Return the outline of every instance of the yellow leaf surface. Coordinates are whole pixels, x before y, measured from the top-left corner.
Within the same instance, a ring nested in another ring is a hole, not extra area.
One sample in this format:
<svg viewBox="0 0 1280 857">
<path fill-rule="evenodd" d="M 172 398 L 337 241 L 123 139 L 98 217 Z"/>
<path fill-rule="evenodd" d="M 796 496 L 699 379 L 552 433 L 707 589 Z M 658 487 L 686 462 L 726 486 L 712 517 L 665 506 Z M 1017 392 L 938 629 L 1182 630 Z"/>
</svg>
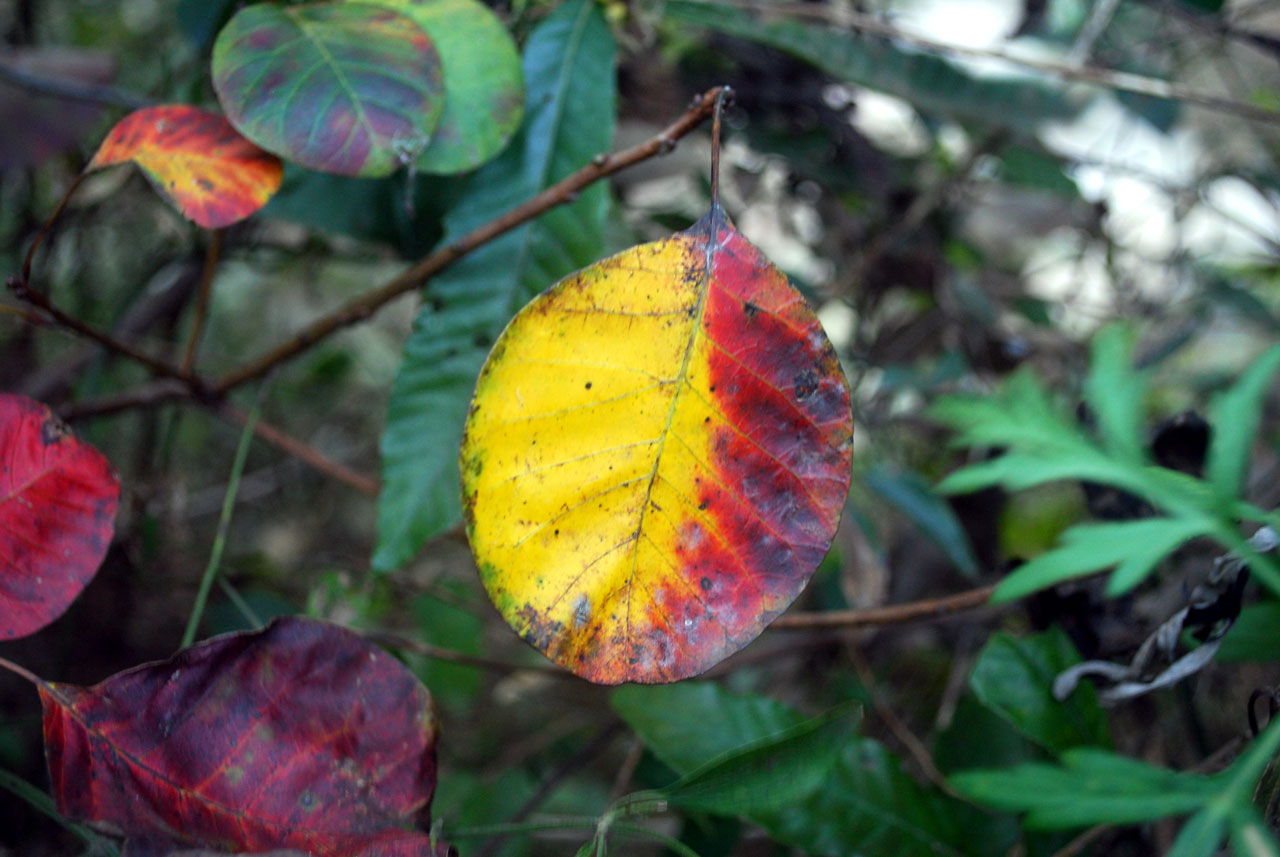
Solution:
<svg viewBox="0 0 1280 857">
<path fill-rule="evenodd" d="M 850 480 L 852 429 L 848 387 L 832 347 L 802 295 L 731 226 L 718 206 L 689 231 L 624 251 L 560 282 L 526 306 L 502 333 L 480 376 L 460 455 L 468 531 L 485 586 L 502 615 L 526 640 L 558 663 L 597 683 L 674 681 L 703 671 L 749 642 L 796 597 L 830 546 Z"/>
</svg>

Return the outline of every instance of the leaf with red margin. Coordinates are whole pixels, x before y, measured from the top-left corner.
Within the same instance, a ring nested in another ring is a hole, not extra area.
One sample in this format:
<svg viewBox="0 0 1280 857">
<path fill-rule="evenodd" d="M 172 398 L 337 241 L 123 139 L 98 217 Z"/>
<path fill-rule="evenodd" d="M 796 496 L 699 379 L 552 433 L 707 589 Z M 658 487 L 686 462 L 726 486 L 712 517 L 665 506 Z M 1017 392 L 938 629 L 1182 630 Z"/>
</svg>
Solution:
<svg viewBox="0 0 1280 857">
<path fill-rule="evenodd" d="M 478 381 L 460 455 L 468 533 L 484 584 L 501 614 L 525 640 L 573 672 L 599 683 L 674 681 L 698 674 L 745 645 L 794 600 L 830 546 L 851 479 L 852 421 L 849 390 L 834 350 L 802 296 L 728 221 L 720 206 L 685 233 L 624 251 L 558 283 L 521 310 L 494 345 Z"/>
<path fill-rule="evenodd" d="M 131 161 L 142 169 L 155 188 L 185 216 L 204 228 L 220 228 L 245 218 L 262 208 L 280 187 L 283 171 L 280 160 L 242 137 L 223 116 L 191 106 L 167 105 L 141 109 L 125 117 L 112 128 L 87 168 L 91 170 Z"/>
<path fill-rule="evenodd" d="M 217 36 L 212 55 L 213 84 L 219 100 L 232 123 L 246 136 L 265 148 L 311 169 L 348 176 L 381 177 L 413 162 L 429 144 L 446 102 L 440 55 L 427 33 L 405 14 L 358 1 L 282 6 L 265 2 L 241 8 Z"/>
<path fill-rule="evenodd" d="M 54 683 L 40 684 L 47 758 L 55 804 L 62 815 L 133 840 L 246 852 L 298 849 L 319 857 L 432 855 L 430 836 L 401 828 L 424 818 L 434 790 L 436 724 L 428 691 L 399 661 L 351 631 L 317 620 L 283 617 L 260 631 L 222 635 L 181 651 L 171 659 L 125 671 L 91 688 Z"/>
<path fill-rule="evenodd" d="M 36 632 L 60 616 L 94 576 L 109 546 L 120 492 L 118 480 L 107 459 L 94 448 L 76 438 L 42 404 L 18 395 L 0 393 L 0 640 L 16 639 Z"/>
</svg>

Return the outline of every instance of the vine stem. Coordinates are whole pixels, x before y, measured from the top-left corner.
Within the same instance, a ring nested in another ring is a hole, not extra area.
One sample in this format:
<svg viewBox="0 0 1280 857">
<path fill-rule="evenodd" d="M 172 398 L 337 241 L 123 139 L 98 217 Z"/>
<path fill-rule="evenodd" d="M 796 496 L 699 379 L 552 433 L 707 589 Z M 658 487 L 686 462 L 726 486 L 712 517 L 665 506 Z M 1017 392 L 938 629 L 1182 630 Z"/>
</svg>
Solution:
<svg viewBox="0 0 1280 857">
<path fill-rule="evenodd" d="M 20 677 L 25 679 L 34 685 L 39 686 L 44 683 L 40 678 L 25 668 L 0 656 L 0 667 Z"/>
<path fill-rule="evenodd" d="M 260 401 L 249 414 L 242 432 L 230 475 L 212 548 L 182 640 L 180 647 L 184 649 L 193 644 L 215 577 L 216 578 L 238 492 L 240 479 L 244 469 L 261 406 Z"/>
<path fill-rule="evenodd" d="M 264 375 L 277 365 L 294 357 L 339 330 L 366 319 L 375 311 L 397 297 L 420 288 L 426 281 L 472 251 L 553 208 L 577 199 L 582 190 L 603 178 L 655 156 L 669 152 L 681 138 L 687 135 L 714 113 L 725 87 L 715 87 L 697 97 L 689 109 L 673 123 L 646 141 L 615 153 L 598 155 L 588 164 L 521 204 L 473 230 L 454 242 L 428 255 L 382 286 L 353 300 L 334 312 L 315 321 L 285 342 L 232 370 L 213 384 L 214 393 L 222 394 Z"/>
<path fill-rule="evenodd" d="M 800 612 L 780 616 L 768 627 L 773 630 L 808 630 L 859 627 L 902 623 L 939 618 L 986 606 L 996 586 L 988 585 L 943 597 L 870 608 L 836 611 Z"/>
</svg>

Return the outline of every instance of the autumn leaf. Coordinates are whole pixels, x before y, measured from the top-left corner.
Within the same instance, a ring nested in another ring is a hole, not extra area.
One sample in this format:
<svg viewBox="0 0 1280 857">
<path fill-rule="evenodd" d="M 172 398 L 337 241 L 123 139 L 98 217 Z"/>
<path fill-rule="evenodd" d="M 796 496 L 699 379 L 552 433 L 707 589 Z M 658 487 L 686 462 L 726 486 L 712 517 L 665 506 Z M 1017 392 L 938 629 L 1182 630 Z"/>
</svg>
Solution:
<svg viewBox="0 0 1280 857">
<path fill-rule="evenodd" d="M 318 857 L 394 857 L 432 854 L 428 835 L 403 828 L 425 814 L 434 790 L 436 724 L 428 692 L 400 662 L 354 633 L 318 620 L 284 617 L 260 631 L 223 635 L 184 650 L 170 659 L 125 671 L 91 688 L 55 683 L 39 684 L 52 792 L 60 814 L 134 841 L 247 853 L 294 848 Z M 165 853 L 153 846 L 138 853 Z"/>
<path fill-rule="evenodd" d="M 233 125 L 244 135 L 262 147 L 306 167 L 324 172 L 361 177 L 385 176 L 414 161 L 430 141 L 445 105 L 441 58 L 428 34 L 406 15 L 359 1 L 282 6 L 265 2 L 241 8 L 217 36 L 212 55 L 213 84 L 219 100 Z"/>
<path fill-rule="evenodd" d="M 852 433 L 849 391 L 834 351 L 805 300 L 770 263 L 731 226 L 719 206 L 687 232 L 622 252 L 560 282 L 522 309 L 495 344 L 478 382 L 460 457 L 468 532 L 485 586 L 502 615 L 525 640 L 577 674 L 600 683 L 673 681 L 700 673 L 753 639 L 798 594 L 829 547 L 850 482 Z"/>
<path fill-rule="evenodd" d="M 142 169 L 154 187 L 185 216 L 204 228 L 219 228 L 244 219 L 264 206 L 281 185 L 282 162 L 241 136 L 222 115 L 184 105 L 168 105 L 141 109 L 129 114 L 112 128 L 87 168 L 93 170 L 132 160 Z"/>
<path fill-rule="evenodd" d="M 0 640 L 9 640 L 35 633 L 61 615 L 95 574 L 110 544 L 119 494 L 119 482 L 107 459 L 94 448 L 76 438 L 44 405 L 17 395 L 0 393 Z"/>
</svg>

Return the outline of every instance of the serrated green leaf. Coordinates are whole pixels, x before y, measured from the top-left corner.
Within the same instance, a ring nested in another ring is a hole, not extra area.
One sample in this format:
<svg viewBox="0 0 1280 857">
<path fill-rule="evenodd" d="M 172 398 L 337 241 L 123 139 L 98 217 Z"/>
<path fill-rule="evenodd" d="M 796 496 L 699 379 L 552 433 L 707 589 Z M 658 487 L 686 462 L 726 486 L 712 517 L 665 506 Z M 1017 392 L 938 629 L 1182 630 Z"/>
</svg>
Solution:
<svg viewBox="0 0 1280 857">
<path fill-rule="evenodd" d="M 406 563 L 427 540 L 462 520 L 457 453 L 475 380 L 489 349 L 511 316 L 533 295 L 598 257 L 603 247 L 608 201 L 606 185 L 597 182 L 571 204 L 556 209 L 474 251 L 429 283 L 392 392 L 382 444 L 382 481 L 373 567 L 384 572 Z M 452 240 L 520 203 L 586 163 L 611 144 L 614 125 L 616 47 L 598 6 L 588 0 L 569 0 L 533 30 L 525 47 L 526 123 L 505 151 L 470 178 L 459 202 L 446 218 L 446 241 Z"/>
<path fill-rule="evenodd" d="M 848 742 L 823 785 L 806 799 L 778 812 L 757 812 L 748 816 L 778 841 L 811 853 L 842 857 L 977 857 L 1001 852 L 1013 843 L 995 839 L 1003 830 L 991 817 L 918 783 L 902 771 L 897 758 L 871 739 L 855 738 Z M 737 696 L 707 682 L 686 682 L 675 685 L 650 687 L 628 686 L 615 690 L 609 699 L 616 712 L 644 739 L 651 752 L 678 772 L 686 773 L 716 755 L 748 741 L 757 740 L 804 721 L 798 713 L 772 700 L 756 696 Z"/>
<path fill-rule="evenodd" d="M 1223 497 L 1234 497 L 1240 491 L 1248 465 L 1251 448 L 1260 423 L 1263 401 L 1271 389 L 1270 380 L 1280 366 L 1280 346 L 1274 346 L 1253 362 L 1229 390 L 1215 398 L 1211 411 L 1212 430 L 1207 457 L 1206 478 Z"/>
<path fill-rule="evenodd" d="M 967 536 L 950 506 L 939 498 L 919 475 L 911 472 L 892 473 L 881 466 L 868 472 L 864 478 L 867 486 L 897 508 L 915 524 L 925 536 L 942 550 L 960 572 L 973 579 L 979 573 L 978 562 L 974 555 Z"/>
<path fill-rule="evenodd" d="M 1092 342 L 1090 368 L 1084 384 L 1085 399 L 1092 410 L 1104 447 L 1115 455 L 1135 463 L 1144 461 L 1144 445 L 1141 434 L 1141 407 L 1144 389 L 1143 378 L 1132 368 L 1133 331 L 1123 325 L 1110 325 L 1098 333 Z"/>
<path fill-rule="evenodd" d="M 758 17 L 729 3 L 697 0 L 668 0 L 664 7 L 665 16 L 683 24 L 691 24 L 769 45 L 806 61 L 839 79 L 902 97 L 927 113 L 977 120 L 987 128 L 994 124 L 1030 131 L 1042 120 L 1074 116 L 1092 96 L 1079 87 L 1071 90 L 1047 76 L 1014 73 L 1004 77 L 971 75 L 961 64 L 938 55 L 906 48 L 889 39 L 831 27 L 824 27 L 778 16 L 768 18 Z"/>
<path fill-rule="evenodd" d="M 1060 701 L 1054 698 L 1052 687 L 1055 677 L 1061 672 L 1079 662 L 1079 657 L 1065 633 L 1055 628 L 1038 635 L 1019 639 L 1001 632 L 992 636 L 979 655 L 970 678 L 970 685 L 979 700 L 1028 738 L 1053 753 L 1060 754 L 1078 745 L 1108 746 L 1110 741 L 1105 712 L 1099 707 L 1092 686 L 1082 682 L 1067 699 Z"/>
<path fill-rule="evenodd" d="M 779 734 L 744 746 L 711 761 L 657 792 L 666 803 L 680 808 L 726 815 L 745 815 L 780 810 L 806 798 L 820 786 L 852 737 L 856 720 L 854 710 L 846 706 L 821 717 L 812 719 Z"/>
<path fill-rule="evenodd" d="M 1263 662 L 1280 661 L 1280 602 L 1267 601 L 1244 607 L 1236 621 L 1223 639 L 1215 656 L 1216 660 L 1227 662 Z"/>
<path fill-rule="evenodd" d="M 1069 579 L 1086 575 L 1118 564 L 1109 586 L 1111 595 L 1126 591 L 1143 579 L 1160 559 L 1187 540 L 1212 531 L 1213 521 L 1200 518 L 1153 518 L 1134 521 L 1077 524 L 1064 532 L 1059 546 L 1020 566 L 1000 583 L 992 597 L 996 603 L 1014 600 Z"/>
<path fill-rule="evenodd" d="M 1008 769 L 963 772 L 948 779 L 951 785 L 964 796 L 1000 810 L 1027 813 L 1027 827 L 1058 829 L 1105 823 L 1136 823 L 1169 815 L 1195 811 L 1213 796 L 1215 783 L 1209 777 L 1180 773 L 1099 750 L 1079 748 L 1065 752 L 1062 765 L 1031 763 Z"/>
<path fill-rule="evenodd" d="M 1231 841 L 1236 853 L 1242 857 L 1280 857 L 1280 845 L 1277 841 L 1275 835 L 1263 822 L 1255 811 L 1244 813 L 1237 813 L 1232 820 Z"/>
<path fill-rule="evenodd" d="M 1214 857 L 1226 831 L 1226 819 L 1220 815 L 1206 812 L 1199 812 L 1185 823 L 1167 857 Z"/>
</svg>

